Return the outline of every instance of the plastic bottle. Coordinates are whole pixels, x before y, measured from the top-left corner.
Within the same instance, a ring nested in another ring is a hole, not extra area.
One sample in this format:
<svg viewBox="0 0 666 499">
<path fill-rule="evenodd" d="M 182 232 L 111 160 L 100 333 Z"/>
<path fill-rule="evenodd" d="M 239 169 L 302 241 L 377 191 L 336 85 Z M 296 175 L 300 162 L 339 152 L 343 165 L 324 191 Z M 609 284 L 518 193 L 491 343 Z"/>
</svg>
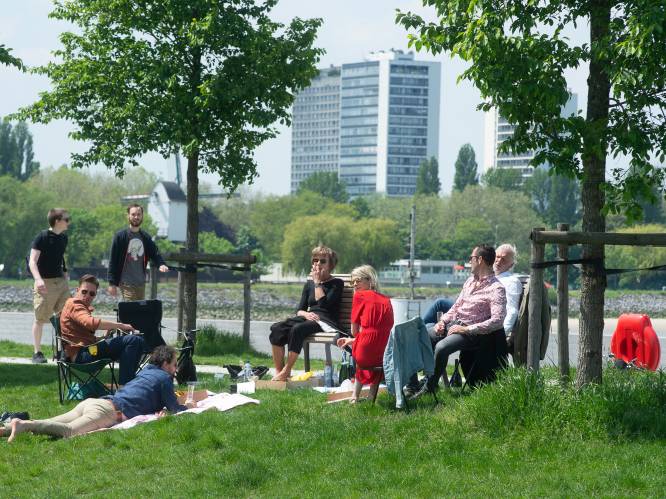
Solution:
<svg viewBox="0 0 666 499">
<path fill-rule="evenodd" d="M 244 364 L 243 375 L 243 381 L 247 382 L 250 381 L 253 375 L 251 365 L 249 360 L 246 360 Z"/>
<path fill-rule="evenodd" d="M 332 367 L 329 363 L 325 365 L 324 374 L 324 379 L 325 387 L 332 387 L 333 385 L 333 372 Z"/>
</svg>

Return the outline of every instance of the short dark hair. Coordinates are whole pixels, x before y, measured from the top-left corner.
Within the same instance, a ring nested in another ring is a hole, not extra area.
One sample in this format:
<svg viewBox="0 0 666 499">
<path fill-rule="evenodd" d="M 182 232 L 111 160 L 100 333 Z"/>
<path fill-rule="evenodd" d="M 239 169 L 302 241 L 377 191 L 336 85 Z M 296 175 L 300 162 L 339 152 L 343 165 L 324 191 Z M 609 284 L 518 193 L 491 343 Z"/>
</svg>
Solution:
<svg viewBox="0 0 666 499">
<path fill-rule="evenodd" d="M 161 367 L 165 361 L 167 364 L 172 362 L 176 354 L 176 350 L 173 346 L 165 345 L 160 345 L 153 350 L 150 355 L 149 363 L 159 367 Z"/>
<path fill-rule="evenodd" d="M 488 265 L 492 267 L 495 260 L 495 251 L 494 247 L 485 244 L 481 244 L 474 247 L 477 251 L 477 255 L 481 257 L 481 259 Z"/>
<path fill-rule="evenodd" d="M 130 210 L 133 208 L 138 208 L 141 210 L 142 214 L 144 210 L 142 205 L 136 203 L 132 203 L 127 206 L 127 214 L 129 214 Z"/>
<path fill-rule="evenodd" d="M 79 284 L 80 286 L 83 282 L 87 282 L 93 284 L 97 288 L 99 288 L 99 282 L 97 278 L 94 275 L 90 274 L 86 274 L 82 276 L 81 276 L 79 280 Z"/>
<path fill-rule="evenodd" d="M 317 247 L 313 248 L 311 254 L 313 258 L 323 256 L 325 256 L 329 258 L 331 265 L 331 270 L 335 268 L 338 262 L 338 257 L 336 252 L 330 248 L 320 243 Z"/>
<path fill-rule="evenodd" d="M 62 208 L 53 208 L 48 211 L 47 218 L 50 227 L 53 228 L 57 221 L 61 220 L 67 212 L 67 210 Z"/>
</svg>

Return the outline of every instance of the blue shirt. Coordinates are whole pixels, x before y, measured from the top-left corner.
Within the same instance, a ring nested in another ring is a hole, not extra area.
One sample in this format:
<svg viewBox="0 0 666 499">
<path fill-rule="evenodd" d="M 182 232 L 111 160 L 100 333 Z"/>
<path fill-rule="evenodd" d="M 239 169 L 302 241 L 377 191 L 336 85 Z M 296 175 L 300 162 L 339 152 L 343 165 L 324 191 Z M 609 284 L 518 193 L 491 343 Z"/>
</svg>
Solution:
<svg viewBox="0 0 666 499">
<path fill-rule="evenodd" d="M 102 397 L 111 400 L 116 407 L 129 419 L 139 415 L 152 414 L 165 408 L 172 412 L 179 412 L 188 408 L 178 403 L 173 386 L 173 379 L 171 375 L 159 367 L 149 363 L 134 378 L 113 395 Z"/>
</svg>

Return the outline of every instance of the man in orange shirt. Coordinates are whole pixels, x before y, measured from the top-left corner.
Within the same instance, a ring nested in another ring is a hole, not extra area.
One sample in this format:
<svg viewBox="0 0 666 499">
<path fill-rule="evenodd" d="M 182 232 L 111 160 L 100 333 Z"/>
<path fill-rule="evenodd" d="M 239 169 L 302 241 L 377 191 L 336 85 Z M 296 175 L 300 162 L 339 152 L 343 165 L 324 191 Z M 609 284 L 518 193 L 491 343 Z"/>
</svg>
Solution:
<svg viewBox="0 0 666 499">
<path fill-rule="evenodd" d="M 99 282 L 95 276 L 87 274 L 80 278 L 79 283 L 75 296 L 67 301 L 60 316 L 61 333 L 65 344 L 65 352 L 69 360 L 76 363 L 85 363 L 92 362 L 101 358 L 109 358 L 113 360 L 119 360 L 119 382 L 122 386 L 134 378 L 144 349 L 144 341 L 140 336 L 132 335 L 125 335 L 107 339 L 99 343 L 99 339 L 95 336 L 94 331 L 102 329 L 117 329 L 130 332 L 134 330 L 133 325 L 104 320 L 92 316 L 93 309 L 91 305 L 97 293 Z"/>
</svg>

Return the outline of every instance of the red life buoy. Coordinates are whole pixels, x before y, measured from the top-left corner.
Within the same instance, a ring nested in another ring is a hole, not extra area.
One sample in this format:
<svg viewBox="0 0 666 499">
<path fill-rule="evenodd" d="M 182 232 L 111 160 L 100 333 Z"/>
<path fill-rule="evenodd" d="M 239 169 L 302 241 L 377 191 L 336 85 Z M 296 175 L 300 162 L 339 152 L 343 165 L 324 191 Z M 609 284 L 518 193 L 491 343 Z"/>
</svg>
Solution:
<svg viewBox="0 0 666 499">
<path fill-rule="evenodd" d="M 638 314 L 622 314 L 619 318 L 616 328 L 611 339 L 611 351 L 615 357 L 628 363 L 632 361 L 639 367 L 645 368 L 654 371 L 658 368 L 660 360 L 660 346 L 658 337 L 652 326 L 649 316 Z"/>
</svg>

